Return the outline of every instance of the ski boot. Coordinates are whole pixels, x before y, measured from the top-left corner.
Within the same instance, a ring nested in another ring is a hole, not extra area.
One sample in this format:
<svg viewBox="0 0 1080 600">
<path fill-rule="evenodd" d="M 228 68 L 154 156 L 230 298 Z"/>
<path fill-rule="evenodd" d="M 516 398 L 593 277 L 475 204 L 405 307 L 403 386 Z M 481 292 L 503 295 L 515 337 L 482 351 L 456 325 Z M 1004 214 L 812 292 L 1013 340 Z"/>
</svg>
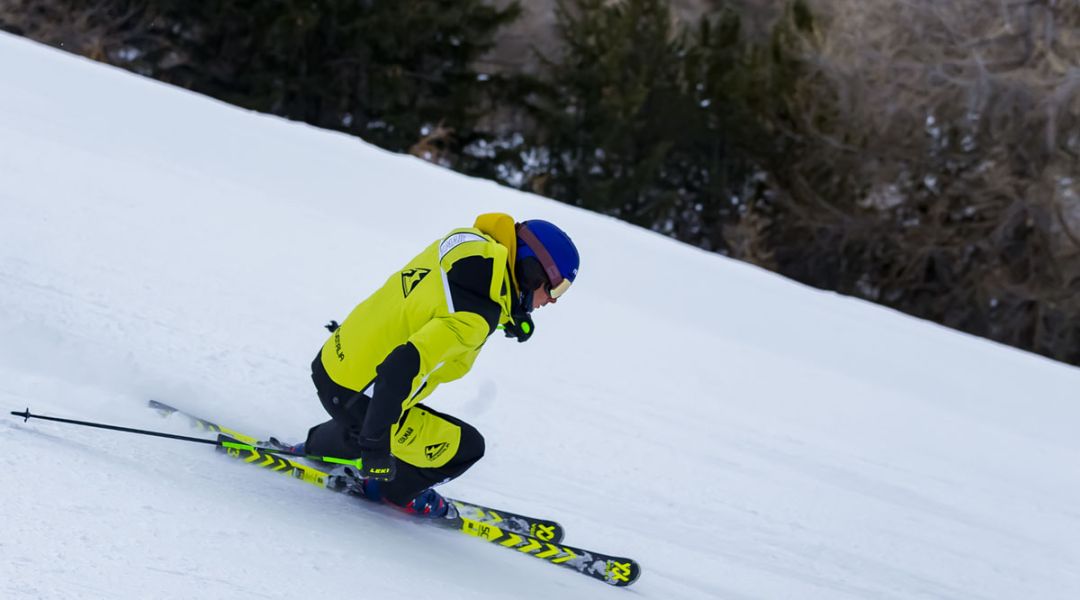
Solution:
<svg viewBox="0 0 1080 600">
<path fill-rule="evenodd" d="M 447 518 L 451 505 L 445 498 L 432 488 L 429 488 L 421 492 L 403 507 L 399 507 L 405 512 L 423 518 Z"/>
<path fill-rule="evenodd" d="M 332 489 L 373 502 L 383 502 L 410 515 L 422 518 L 451 518 L 457 516 L 457 511 L 446 499 L 433 489 L 429 488 L 421 492 L 404 505 L 398 505 L 384 497 L 382 487 L 384 482 L 374 479 L 360 477 L 354 466 L 338 466 L 330 471 L 327 485 Z"/>
</svg>

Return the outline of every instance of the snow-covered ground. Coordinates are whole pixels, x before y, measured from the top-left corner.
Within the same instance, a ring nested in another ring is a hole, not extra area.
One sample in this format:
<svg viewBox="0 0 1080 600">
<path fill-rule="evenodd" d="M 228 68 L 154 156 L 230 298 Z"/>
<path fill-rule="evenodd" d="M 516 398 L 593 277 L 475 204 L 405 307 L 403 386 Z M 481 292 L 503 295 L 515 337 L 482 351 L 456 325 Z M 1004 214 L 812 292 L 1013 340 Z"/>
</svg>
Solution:
<svg viewBox="0 0 1080 600">
<path fill-rule="evenodd" d="M 1080 371 L 847 298 L 807 288 L 759 269 L 690 248 L 622 223 L 381 151 L 352 138 L 245 111 L 0 33 L 0 409 L 0 598 L 472 598 L 829 599 L 857 598 L 1072 599 L 1080 597 Z M 450 495 L 555 518 L 568 527 L 567 543 L 638 558 L 645 573 L 632 589 L 615 589 L 565 570 L 223 458 L 204 446 L 9 417 L 17 410 L 192 434 L 181 420 L 163 420 L 143 406 L 151 396 L 253 434 L 298 438 L 324 416 L 309 379 L 309 363 L 326 336 L 322 323 L 342 316 L 424 245 L 487 210 L 556 221 L 574 236 L 583 254 L 581 276 L 565 299 L 536 313 L 537 333 L 528 344 L 493 338 L 468 378 L 441 388 L 430 404 L 477 425 L 488 441 L 487 458 L 443 490 Z"/>
</svg>

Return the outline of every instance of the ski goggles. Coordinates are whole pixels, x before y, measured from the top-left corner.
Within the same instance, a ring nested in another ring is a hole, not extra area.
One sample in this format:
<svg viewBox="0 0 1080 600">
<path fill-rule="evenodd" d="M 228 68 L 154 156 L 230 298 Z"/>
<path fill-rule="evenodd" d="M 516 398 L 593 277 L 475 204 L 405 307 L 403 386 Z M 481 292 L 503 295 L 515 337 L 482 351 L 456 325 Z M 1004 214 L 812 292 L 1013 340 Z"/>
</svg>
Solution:
<svg viewBox="0 0 1080 600">
<path fill-rule="evenodd" d="M 553 258 L 534 233 L 530 231 L 527 225 L 522 224 L 517 231 L 518 236 L 533 252 L 544 270 L 549 282 L 547 293 L 553 299 L 559 299 L 570 287 L 572 282 L 562 276 Z"/>
</svg>

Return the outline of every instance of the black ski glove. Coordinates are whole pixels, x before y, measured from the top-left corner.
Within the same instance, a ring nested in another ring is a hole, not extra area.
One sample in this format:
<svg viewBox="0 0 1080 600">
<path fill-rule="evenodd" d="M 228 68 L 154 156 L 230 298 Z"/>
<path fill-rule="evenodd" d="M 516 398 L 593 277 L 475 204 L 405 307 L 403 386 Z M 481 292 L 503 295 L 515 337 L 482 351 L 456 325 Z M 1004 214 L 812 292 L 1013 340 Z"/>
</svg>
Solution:
<svg viewBox="0 0 1080 600">
<path fill-rule="evenodd" d="M 389 431 L 379 438 L 375 439 L 362 437 L 356 427 L 351 433 L 354 441 L 360 448 L 361 466 L 358 473 L 361 477 L 384 481 L 392 481 L 396 475 L 396 459 L 391 453 L 389 447 Z"/>
<path fill-rule="evenodd" d="M 367 449 L 361 451 L 361 461 L 360 476 L 382 481 L 392 481 L 396 475 L 396 460 L 389 450 L 377 449 Z"/>
<path fill-rule="evenodd" d="M 506 337 L 516 338 L 519 343 L 527 341 L 531 336 L 534 330 L 534 325 L 530 315 L 526 314 L 513 315 L 513 322 L 508 322 L 504 327 Z"/>
</svg>

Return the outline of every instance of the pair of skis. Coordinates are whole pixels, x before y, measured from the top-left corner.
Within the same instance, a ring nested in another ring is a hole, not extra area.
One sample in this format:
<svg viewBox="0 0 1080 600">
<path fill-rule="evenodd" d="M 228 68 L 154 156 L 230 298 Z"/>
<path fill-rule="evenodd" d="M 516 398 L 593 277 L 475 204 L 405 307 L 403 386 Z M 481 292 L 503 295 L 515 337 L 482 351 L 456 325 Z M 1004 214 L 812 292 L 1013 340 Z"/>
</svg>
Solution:
<svg viewBox="0 0 1080 600">
<path fill-rule="evenodd" d="M 514 513 L 456 499 L 446 498 L 452 508 L 445 518 L 426 521 L 435 525 L 460 532 L 553 564 L 568 568 L 613 586 L 624 587 L 633 584 L 641 574 L 640 564 L 631 559 L 609 555 L 562 544 L 564 530 L 557 522 Z M 326 490 L 345 491 L 346 485 L 337 476 L 283 454 L 281 448 L 270 447 L 255 438 L 219 425 L 155 400 L 151 400 L 148 405 L 165 417 L 176 414 L 186 417 L 194 427 L 217 434 L 221 443 L 216 447 L 219 451 L 250 464 L 287 475 Z"/>
</svg>

